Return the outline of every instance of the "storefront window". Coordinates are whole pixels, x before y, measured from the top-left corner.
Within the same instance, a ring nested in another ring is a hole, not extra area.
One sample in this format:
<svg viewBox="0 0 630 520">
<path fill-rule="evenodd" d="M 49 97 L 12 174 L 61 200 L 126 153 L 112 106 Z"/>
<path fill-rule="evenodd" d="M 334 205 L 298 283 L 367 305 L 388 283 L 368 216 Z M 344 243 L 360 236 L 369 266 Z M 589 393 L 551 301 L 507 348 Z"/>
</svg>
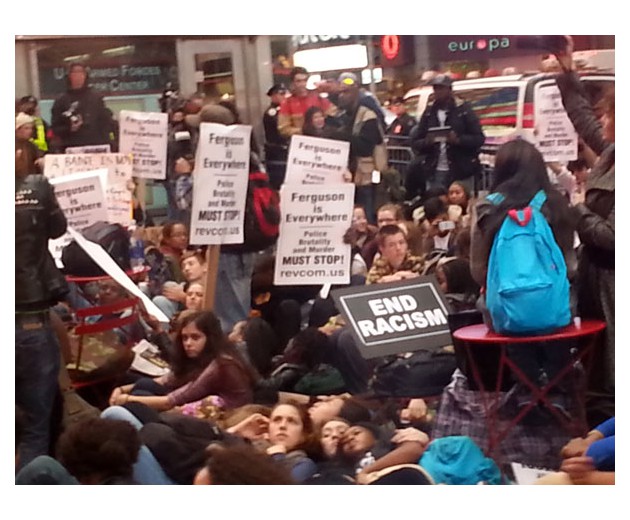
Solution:
<svg viewBox="0 0 630 520">
<path fill-rule="evenodd" d="M 89 86 L 103 96 L 144 96 L 150 94 L 160 94 L 168 82 L 177 82 L 177 61 L 174 41 L 132 37 L 84 38 L 51 41 L 48 45 L 42 44 L 37 53 L 40 85 L 42 99 L 53 99 L 66 91 L 66 78 L 67 66 L 74 61 L 83 61 L 89 69 Z"/>
</svg>

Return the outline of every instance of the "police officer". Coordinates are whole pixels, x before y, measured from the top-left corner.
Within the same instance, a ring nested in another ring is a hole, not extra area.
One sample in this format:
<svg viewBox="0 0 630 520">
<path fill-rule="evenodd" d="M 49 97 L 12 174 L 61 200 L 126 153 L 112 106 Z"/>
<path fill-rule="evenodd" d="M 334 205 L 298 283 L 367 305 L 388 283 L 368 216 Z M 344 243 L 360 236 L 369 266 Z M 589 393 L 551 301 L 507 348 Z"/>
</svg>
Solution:
<svg viewBox="0 0 630 520">
<path fill-rule="evenodd" d="M 274 84 L 267 92 L 267 96 L 271 97 L 271 103 L 265 112 L 263 119 L 263 123 L 265 135 L 265 155 L 267 171 L 269 175 L 270 182 L 275 189 L 279 189 L 284 179 L 288 152 L 288 140 L 279 133 L 278 128 L 278 116 L 280 104 L 286 95 L 287 89 L 283 84 Z"/>
<path fill-rule="evenodd" d="M 23 112 L 34 118 L 34 123 L 35 131 L 31 141 L 41 152 L 46 153 L 49 149 L 48 136 L 49 126 L 47 122 L 41 118 L 38 108 L 38 101 L 34 96 L 31 95 L 20 98 L 17 112 Z"/>
<path fill-rule="evenodd" d="M 391 102 L 391 110 L 397 117 L 386 130 L 386 135 L 401 138 L 405 138 L 409 136 L 413 127 L 416 125 L 416 120 L 406 112 L 406 108 L 404 104 L 404 99 L 401 97 L 396 97 Z M 406 145 L 406 140 L 402 139 L 399 141 L 402 145 Z"/>
</svg>

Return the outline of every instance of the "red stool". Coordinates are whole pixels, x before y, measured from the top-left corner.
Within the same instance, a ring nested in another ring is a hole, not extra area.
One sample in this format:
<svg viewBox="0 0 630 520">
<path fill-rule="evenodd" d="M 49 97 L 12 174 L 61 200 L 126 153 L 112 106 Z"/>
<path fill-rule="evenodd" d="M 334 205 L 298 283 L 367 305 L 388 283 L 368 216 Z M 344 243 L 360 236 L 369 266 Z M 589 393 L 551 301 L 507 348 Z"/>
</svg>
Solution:
<svg viewBox="0 0 630 520">
<path fill-rule="evenodd" d="M 487 456 L 491 454 L 531 409 L 540 401 L 559 421 L 565 427 L 573 426 L 585 434 L 587 430 L 583 391 L 578 391 L 576 396 L 579 409 L 577 423 L 566 418 L 550 403 L 547 395 L 571 370 L 576 362 L 583 360 L 587 373 L 590 366 L 590 360 L 597 337 L 606 327 L 604 321 L 586 320 L 580 326 L 570 325 L 552 334 L 535 336 L 520 336 L 508 337 L 490 331 L 486 325 L 475 325 L 463 327 L 452 333 L 453 337 L 462 342 L 466 351 L 473 377 L 483 395 L 483 403 L 488 436 Z M 506 354 L 507 345 L 559 341 L 569 339 L 586 339 L 579 342 L 578 355 L 574 358 L 557 373 L 555 377 L 542 387 L 537 386 Z M 498 406 L 492 406 L 488 394 L 493 393 L 496 401 L 502 384 L 505 368 L 508 368 L 517 380 L 525 385 L 531 392 L 532 399 L 508 424 L 502 431 L 498 429 Z M 471 349 L 485 346 L 496 346 L 500 348 L 500 356 L 495 391 L 490 391 L 485 388 L 475 358 L 472 354 Z"/>
</svg>

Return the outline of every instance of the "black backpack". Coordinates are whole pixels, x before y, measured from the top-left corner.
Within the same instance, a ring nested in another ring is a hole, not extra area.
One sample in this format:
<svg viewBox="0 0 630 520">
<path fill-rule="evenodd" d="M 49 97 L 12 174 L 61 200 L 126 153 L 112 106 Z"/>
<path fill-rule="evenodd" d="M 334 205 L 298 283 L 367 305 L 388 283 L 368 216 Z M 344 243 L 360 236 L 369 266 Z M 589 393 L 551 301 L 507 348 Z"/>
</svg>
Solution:
<svg viewBox="0 0 630 520">
<path fill-rule="evenodd" d="M 120 224 L 100 221 L 93 224 L 82 231 L 82 235 L 89 241 L 99 244 L 124 271 L 130 270 L 129 247 L 129 235 L 126 229 Z M 84 277 L 100 276 L 107 275 L 87 254 L 74 240 L 63 249 L 61 259 L 64 266 L 64 272 L 68 275 Z"/>
<path fill-rule="evenodd" d="M 278 238 L 281 217 L 280 212 L 280 201 L 278 193 L 270 186 L 268 175 L 260 170 L 249 174 L 249 178 L 244 223 L 244 239 L 243 250 L 250 252 L 262 251 L 275 244 Z"/>
<path fill-rule="evenodd" d="M 422 350 L 414 352 L 411 356 L 406 358 L 395 356 L 391 356 L 384 359 L 376 367 L 369 384 L 370 389 L 376 396 L 407 397 L 428 397 L 440 395 L 445 387 L 450 383 L 451 377 L 457 366 L 454 354 L 441 351 L 431 351 Z"/>
</svg>

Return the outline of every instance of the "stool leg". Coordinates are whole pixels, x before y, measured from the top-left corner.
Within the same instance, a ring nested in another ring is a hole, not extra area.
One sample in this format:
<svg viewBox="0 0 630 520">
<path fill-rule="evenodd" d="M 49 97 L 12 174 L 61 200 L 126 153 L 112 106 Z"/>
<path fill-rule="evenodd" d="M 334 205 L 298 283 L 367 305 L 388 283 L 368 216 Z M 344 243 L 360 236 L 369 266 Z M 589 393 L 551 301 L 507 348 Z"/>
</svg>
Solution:
<svg viewBox="0 0 630 520">
<path fill-rule="evenodd" d="M 481 392 L 484 411 L 484 419 L 486 423 L 486 427 L 488 439 L 486 449 L 486 455 L 490 457 L 496 446 L 496 443 L 494 439 L 494 431 L 493 427 L 494 421 L 494 416 L 493 407 L 489 402 L 489 397 L 484 385 L 483 380 L 477 366 L 471 351 L 471 345 L 469 342 L 465 342 L 464 344 L 467 355 L 474 379 L 480 392 Z"/>
</svg>

